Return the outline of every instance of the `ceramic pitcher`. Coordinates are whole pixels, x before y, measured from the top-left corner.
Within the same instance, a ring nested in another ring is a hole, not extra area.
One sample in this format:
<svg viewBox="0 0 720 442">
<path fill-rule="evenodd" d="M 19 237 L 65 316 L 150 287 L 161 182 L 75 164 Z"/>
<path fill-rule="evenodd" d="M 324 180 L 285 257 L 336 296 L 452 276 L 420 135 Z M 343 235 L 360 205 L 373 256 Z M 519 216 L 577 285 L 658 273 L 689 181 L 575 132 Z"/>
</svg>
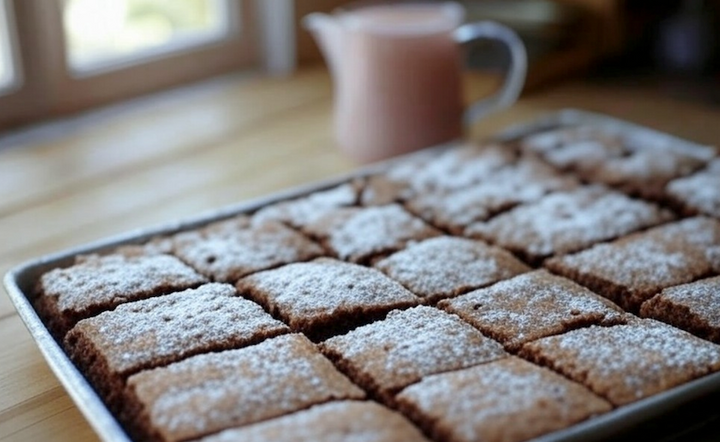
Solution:
<svg viewBox="0 0 720 442">
<path fill-rule="evenodd" d="M 498 23 L 486 21 L 463 25 L 465 8 L 454 2 L 407 3 L 375 3 L 337 10 L 332 14 L 313 13 L 303 18 L 304 26 L 313 33 L 330 69 L 333 80 L 335 133 L 338 146 L 351 157 L 362 162 L 373 161 L 461 138 L 464 126 L 494 111 L 510 105 L 516 100 L 523 86 L 527 65 L 525 47 L 514 31 Z M 511 61 L 504 83 L 498 93 L 464 108 L 462 86 L 463 52 L 461 46 L 481 39 L 495 40 L 504 44 L 509 52 Z"/>
</svg>

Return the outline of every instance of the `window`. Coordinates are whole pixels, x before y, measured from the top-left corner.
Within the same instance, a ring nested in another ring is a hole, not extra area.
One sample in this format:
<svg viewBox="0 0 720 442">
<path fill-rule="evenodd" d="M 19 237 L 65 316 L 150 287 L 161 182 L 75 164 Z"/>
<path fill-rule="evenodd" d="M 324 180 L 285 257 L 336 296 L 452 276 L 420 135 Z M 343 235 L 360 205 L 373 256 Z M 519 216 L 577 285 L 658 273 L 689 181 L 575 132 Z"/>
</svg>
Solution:
<svg viewBox="0 0 720 442">
<path fill-rule="evenodd" d="M 262 25 L 257 23 L 256 0 L 0 0 L 0 130 L 43 118 L 54 117 L 165 88 L 237 70 L 260 66 L 260 38 L 256 35 Z"/>
<path fill-rule="evenodd" d="M 120 65 L 136 63 L 161 55 L 181 51 L 222 40 L 236 25 L 231 18 L 237 15 L 230 12 L 238 3 L 219 0 L 69 0 L 65 4 L 63 16 L 67 58 L 70 69 L 77 74 L 112 68 Z"/>
</svg>

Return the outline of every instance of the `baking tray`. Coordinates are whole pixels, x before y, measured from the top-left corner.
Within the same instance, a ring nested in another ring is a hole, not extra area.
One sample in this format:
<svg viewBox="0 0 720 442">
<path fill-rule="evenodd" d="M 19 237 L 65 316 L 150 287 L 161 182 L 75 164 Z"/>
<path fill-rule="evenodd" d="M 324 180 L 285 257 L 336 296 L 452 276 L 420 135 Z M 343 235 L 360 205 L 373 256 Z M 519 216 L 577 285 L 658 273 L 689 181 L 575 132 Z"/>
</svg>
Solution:
<svg viewBox="0 0 720 442">
<path fill-rule="evenodd" d="M 84 416 L 102 440 L 109 442 L 130 442 L 129 438 L 92 388 L 51 335 L 33 308 L 30 298 L 36 280 L 43 273 L 53 268 L 70 265 L 77 254 L 102 253 L 122 245 L 141 243 L 158 235 L 170 234 L 243 213 L 248 213 L 269 204 L 334 186 L 350 179 L 377 173 L 417 155 L 424 155 L 429 150 L 446 150 L 457 144 L 449 143 L 362 168 L 349 174 L 303 186 L 202 214 L 198 216 L 145 229 L 140 229 L 32 260 L 10 270 L 4 277 L 4 284 L 11 300 L 48 364 Z M 600 416 L 532 440 L 538 442 L 600 441 L 618 437 L 629 438 L 653 436 L 665 440 L 719 419 L 720 413 L 716 406 L 720 397 L 720 371 L 622 407 Z M 532 121 L 509 127 L 491 139 L 503 142 L 511 142 L 534 133 L 565 126 L 590 125 L 658 145 L 707 150 L 715 148 L 684 140 L 649 128 L 599 114 L 573 109 L 564 109 L 546 115 Z M 720 436 L 720 424 L 712 425 Z"/>
</svg>

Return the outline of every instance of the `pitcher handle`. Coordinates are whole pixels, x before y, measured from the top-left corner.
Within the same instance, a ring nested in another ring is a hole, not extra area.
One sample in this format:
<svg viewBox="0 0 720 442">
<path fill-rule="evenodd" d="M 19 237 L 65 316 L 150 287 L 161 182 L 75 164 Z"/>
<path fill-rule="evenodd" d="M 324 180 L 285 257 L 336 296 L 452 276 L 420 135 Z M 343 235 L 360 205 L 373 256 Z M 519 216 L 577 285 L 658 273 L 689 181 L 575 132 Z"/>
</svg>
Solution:
<svg viewBox="0 0 720 442">
<path fill-rule="evenodd" d="M 525 81 L 527 69 L 527 56 L 524 44 L 516 32 L 508 27 L 498 23 L 489 21 L 481 21 L 460 26 L 454 33 L 454 40 L 460 44 L 467 44 L 476 40 L 483 39 L 499 41 L 505 44 L 509 51 L 511 60 L 508 72 L 500 91 L 493 95 L 473 103 L 464 113 L 464 120 L 466 125 L 470 125 L 486 115 L 512 105 L 520 95 Z"/>
</svg>

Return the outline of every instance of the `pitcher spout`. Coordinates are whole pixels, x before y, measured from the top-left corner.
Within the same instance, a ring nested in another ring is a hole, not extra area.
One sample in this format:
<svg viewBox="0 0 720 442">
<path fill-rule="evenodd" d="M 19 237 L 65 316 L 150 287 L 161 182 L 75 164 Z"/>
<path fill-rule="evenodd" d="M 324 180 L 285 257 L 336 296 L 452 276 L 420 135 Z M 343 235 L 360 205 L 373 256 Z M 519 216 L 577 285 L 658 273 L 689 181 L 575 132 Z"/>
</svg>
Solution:
<svg viewBox="0 0 720 442">
<path fill-rule="evenodd" d="M 312 13 L 305 16 L 302 21 L 303 27 L 311 33 L 315 39 L 331 72 L 335 76 L 340 72 L 339 65 L 341 61 L 342 28 L 338 21 L 337 17 L 323 13 Z"/>
</svg>

